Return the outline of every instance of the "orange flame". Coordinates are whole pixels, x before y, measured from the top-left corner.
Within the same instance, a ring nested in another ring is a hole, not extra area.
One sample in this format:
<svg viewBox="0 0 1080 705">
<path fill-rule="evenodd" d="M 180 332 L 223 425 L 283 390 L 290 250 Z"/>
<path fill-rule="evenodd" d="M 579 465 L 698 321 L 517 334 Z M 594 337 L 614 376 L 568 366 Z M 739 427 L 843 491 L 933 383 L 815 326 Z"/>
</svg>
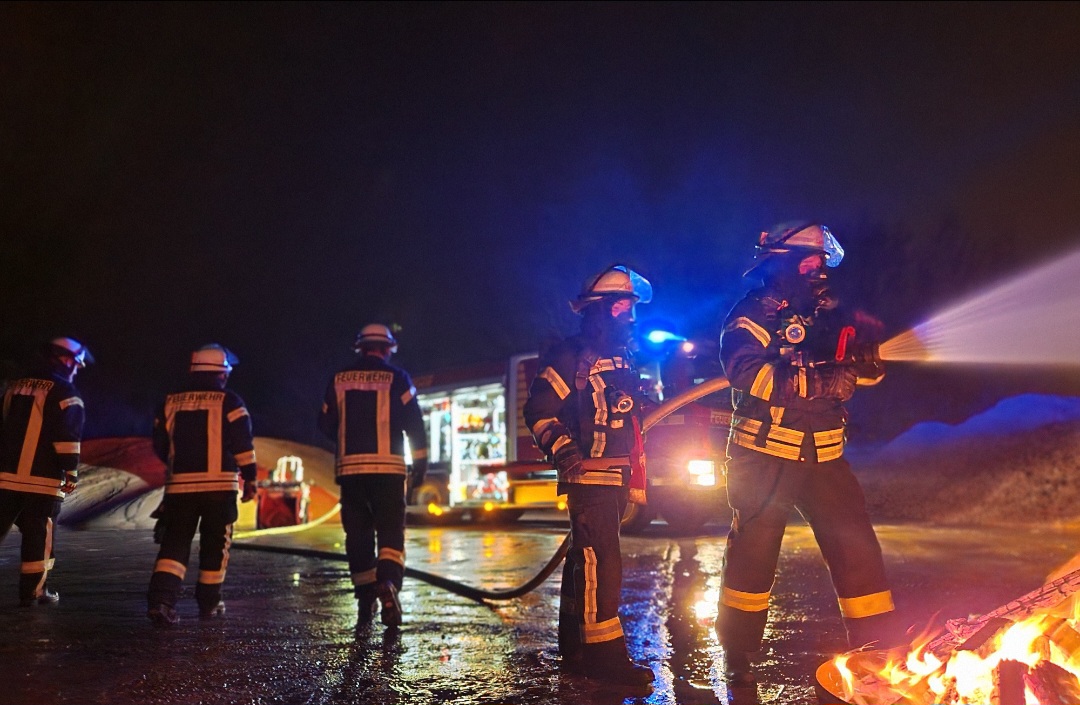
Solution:
<svg viewBox="0 0 1080 705">
<path fill-rule="evenodd" d="M 833 685 L 837 690 L 835 694 L 853 705 L 997 705 L 998 697 L 995 675 L 997 667 L 1004 660 L 1021 662 L 1031 668 L 1046 660 L 1066 670 L 1080 681 L 1080 630 L 1077 619 L 1080 614 L 1080 601 L 1070 597 L 1058 605 L 1011 624 L 975 650 L 956 650 L 946 654 L 934 654 L 926 648 L 934 635 L 927 633 L 920 635 L 907 652 L 854 652 L 835 657 L 830 663 L 839 677 Z M 1044 705 L 1029 686 L 1025 694 L 1025 705 Z"/>
</svg>

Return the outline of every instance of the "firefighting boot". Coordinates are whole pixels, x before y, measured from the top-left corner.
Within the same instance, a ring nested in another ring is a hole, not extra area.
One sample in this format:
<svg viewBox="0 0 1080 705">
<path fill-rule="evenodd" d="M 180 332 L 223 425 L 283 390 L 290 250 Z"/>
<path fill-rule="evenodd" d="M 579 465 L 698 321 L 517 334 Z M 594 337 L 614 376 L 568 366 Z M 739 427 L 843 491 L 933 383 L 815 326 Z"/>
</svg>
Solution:
<svg viewBox="0 0 1080 705">
<path fill-rule="evenodd" d="M 379 610 L 380 603 L 377 597 L 375 587 L 372 585 L 356 589 L 356 595 L 358 602 L 358 614 L 357 627 L 365 626 L 371 623 L 374 619 L 375 615 Z"/>
<path fill-rule="evenodd" d="M 655 678 L 650 668 L 634 663 L 627 654 L 624 638 L 620 638 L 610 641 L 583 645 L 582 655 L 583 673 L 588 679 L 635 688 L 649 687 Z"/>
<path fill-rule="evenodd" d="M 749 686 L 754 684 L 756 680 L 752 672 L 752 667 L 747 652 L 725 649 L 725 678 L 729 686 Z"/>
<path fill-rule="evenodd" d="M 395 585 L 389 581 L 384 581 L 379 583 L 376 589 L 378 600 L 381 604 L 381 620 L 384 625 L 391 627 L 398 627 L 402 622 L 402 610 L 398 595 L 398 591 Z"/>
<path fill-rule="evenodd" d="M 59 596 L 57 592 L 52 591 L 45 587 L 40 595 L 20 598 L 20 606 L 24 607 L 28 607 L 36 605 L 56 605 L 59 601 Z"/>
<path fill-rule="evenodd" d="M 223 616 L 226 610 L 224 602 L 220 600 L 216 604 L 206 607 L 200 606 L 199 613 L 199 619 L 208 620 Z"/>
<path fill-rule="evenodd" d="M 167 628 L 176 625 L 179 620 L 178 614 L 173 607 L 163 604 L 151 605 L 147 613 L 148 617 L 156 627 L 163 628 Z"/>
<path fill-rule="evenodd" d="M 569 673 L 580 673 L 583 666 L 581 628 L 576 616 L 572 613 L 560 611 L 558 629 L 558 650 L 560 658 L 560 668 Z"/>
</svg>

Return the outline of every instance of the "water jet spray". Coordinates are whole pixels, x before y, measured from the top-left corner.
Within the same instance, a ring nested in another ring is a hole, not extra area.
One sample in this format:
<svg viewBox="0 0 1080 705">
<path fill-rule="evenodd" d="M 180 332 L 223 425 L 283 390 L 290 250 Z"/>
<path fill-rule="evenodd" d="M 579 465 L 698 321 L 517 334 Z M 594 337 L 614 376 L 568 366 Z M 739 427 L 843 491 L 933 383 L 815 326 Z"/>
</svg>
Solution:
<svg viewBox="0 0 1080 705">
<path fill-rule="evenodd" d="M 877 349 L 881 360 L 888 361 L 1016 365 L 1075 365 L 1080 363 L 1080 250 L 995 285 L 937 313 L 925 321 L 881 344 Z"/>
</svg>

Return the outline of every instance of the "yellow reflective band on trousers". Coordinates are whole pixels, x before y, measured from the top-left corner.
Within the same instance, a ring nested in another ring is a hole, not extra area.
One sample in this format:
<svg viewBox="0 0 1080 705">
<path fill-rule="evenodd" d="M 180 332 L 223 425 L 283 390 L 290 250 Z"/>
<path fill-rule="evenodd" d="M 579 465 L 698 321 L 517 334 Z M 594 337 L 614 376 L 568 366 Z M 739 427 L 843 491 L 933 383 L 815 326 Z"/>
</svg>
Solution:
<svg viewBox="0 0 1080 705">
<path fill-rule="evenodd" d="M 597 590 L 598 586 L 597 573 L 597 561 L 595 552 L 592 547 L 585 547 L 583 551 L 584 565 L 584 574 L 583 609 L 585 628 L 596 624 L 597 610 Z"/>
<path fill-rule="evenodd" d="M 850 598 L 838 598 L 840 610 L 843 617 L 855 619 L 869 617 L 893 611 L 894 607 L 891 591 L 887 590 L 881 592 Z"/>
<path fill-rule="evenodd" d="M 619 617 L 617 617 L 597 623 L 585 623 L 583 630 L 583 642 L 591 644 L 600 643 L 617 639 L 623 636 L 623 632 Z"/>
<path fill-rule="evenodd" d="M 214 571 L 200 570 L 199 575 L 198 582 L 204 584 L 222 584 L 225 579 L 226 571 L 223 567 L 221 570 Z"/>
<path fill-rule="evenodd" d="M 357 573 L 351 573 L 351 579 L 353 586 L 361 586 L 373 584 L 376 582 L 376 569 L 372 567 L 372 569 Z"/>
<path fill-rule="evenodd" d="M 53 569 L 55 563 L 55 559 L 47 559 L 49 560 L 22 562 L 20 565 L 20 573 L 25 574 L 32 574 L 42 572 L 46 572 Z"/>
<path fill-rule="evenodd" d="M 385 560 L 394 562 L 404 566 L 405 564 L 405 553 L 392 548 L 385 547 L 378 550 L 378 560 Z"/>
<path fill-rule="evenodd" d="M 186 566 L 177 561 L 170 559 L 158 559 L 155 564 L 154 572 L 162 572 L 171 574 L 177 576 L 182 580 L 186 574 Z"/>
<path fill-rule="evenodd" d="M 745 612 L 760 612 L 768 609 L 771 591 L 760 593 L 752 593 L 735 590 L 727 587 L 722 588 L 721 604 L 734 609 Z"/>
</svg>

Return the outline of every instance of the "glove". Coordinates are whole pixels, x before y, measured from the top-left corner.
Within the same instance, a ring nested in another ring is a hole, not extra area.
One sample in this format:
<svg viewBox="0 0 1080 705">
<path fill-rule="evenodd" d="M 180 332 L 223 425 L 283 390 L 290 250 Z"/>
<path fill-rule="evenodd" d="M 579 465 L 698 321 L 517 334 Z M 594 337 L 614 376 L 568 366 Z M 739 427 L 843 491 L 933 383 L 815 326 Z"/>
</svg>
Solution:
<svg viewBox="0 0 1080 705">
<path fill-rule="evenodd" d="M 842 402 L 849 400 L 853 396 L 858 378 L 856 372 L 850 365 L 807 369 L 807 399 L 830 399 Z"/>
<path fill-rule="evenodd" d="M 257 493 L 257 484 L 255 480 L 247 481 L 243 481 L 243 489 L 241 498 L 241 502 L 248 502 L 255 498 Z"/>
<path fill-rule="evenodd" d="M 559 448 L 554 455 L 554 461 L 559 473 L 560 480 L 566 481 L 570 481 L 580 476 L 583 472 L 582 465 L 582 457 L 575 443 L 569 442 Z"/>
</svg>

